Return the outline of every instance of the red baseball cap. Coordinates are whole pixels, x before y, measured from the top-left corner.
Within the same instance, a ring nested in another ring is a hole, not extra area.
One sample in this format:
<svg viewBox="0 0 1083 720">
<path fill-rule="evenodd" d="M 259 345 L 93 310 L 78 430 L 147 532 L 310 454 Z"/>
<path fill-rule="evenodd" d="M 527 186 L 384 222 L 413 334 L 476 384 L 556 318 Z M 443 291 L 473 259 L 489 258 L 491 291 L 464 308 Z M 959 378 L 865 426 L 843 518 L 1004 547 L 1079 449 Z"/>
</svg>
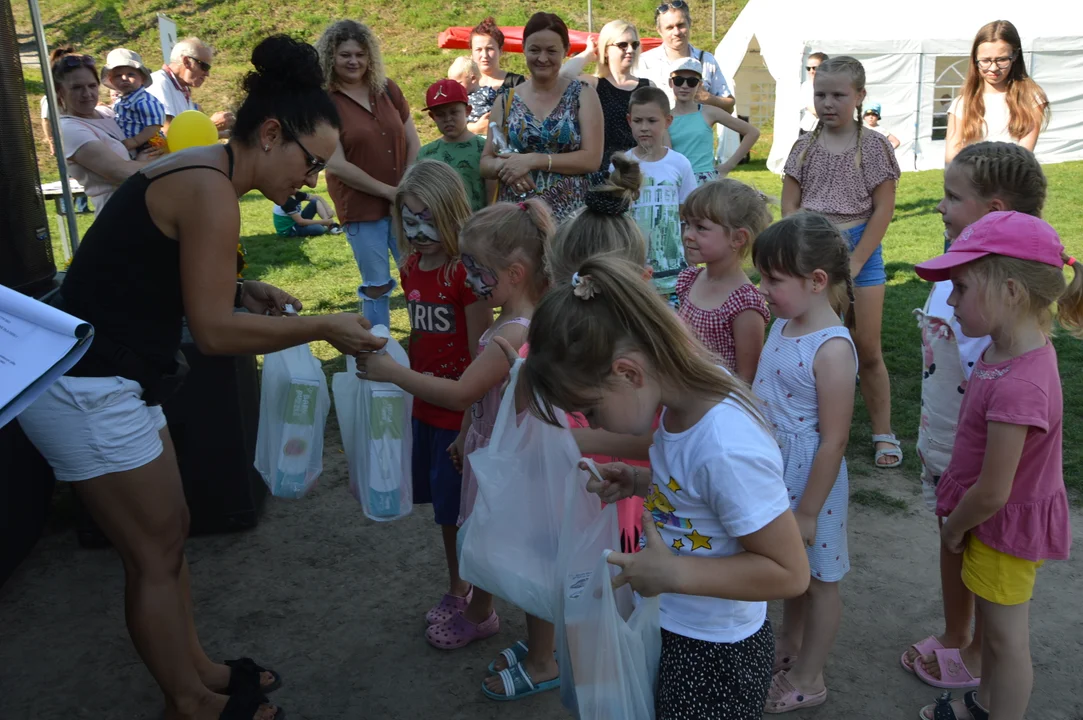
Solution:
<svg viewBox="0 0 1083 720">
<path fill-rule="evenodd" d="M 468 96 L 464 87 L 457 81 L 445 78 L 433 83 L 426 92 L 426 105 L 423 110 L 431 110 L 441 106 L 453 103 L 461 103 L 469 105 Z"/>
<path fill-rule="evenodd" d="M 1003 212 L 991 212 L 965 228 L 945 254 L 914 266 L 918 276 L 928 281 L 937 282 L 950 279 L 951 269 L 974 261 L 991 254 L 1038 262 L 1061 268 L 1064 264 L 1062 256 L 1064 248 L 1056 231 L 1044 220 L 1030 215 L 1013 211 Z"/>
</svg>

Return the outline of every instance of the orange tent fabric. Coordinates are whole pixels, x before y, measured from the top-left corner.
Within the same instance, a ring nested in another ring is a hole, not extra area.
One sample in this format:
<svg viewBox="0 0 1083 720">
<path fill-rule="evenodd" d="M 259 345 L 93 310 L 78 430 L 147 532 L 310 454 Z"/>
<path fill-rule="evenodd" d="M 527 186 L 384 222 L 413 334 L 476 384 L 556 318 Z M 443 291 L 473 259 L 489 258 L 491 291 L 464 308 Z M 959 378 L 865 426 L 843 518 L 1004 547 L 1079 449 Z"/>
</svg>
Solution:
<svg viewBox="0 0 1083 720">
<path fill-rule="evenodd" d="M 470 49 L 469 41 L 472 28 L 468 27 L 450 27 L 438 34 L 438 47 L 446 49 Z M 507 52 L 522 52 L 523 30 L 522 26 L 499 27 L 505 38 L 503 50 Z M 569 30 L 570 49 L 569 54 L 576 54 L 583 51 L 586 47 L 588 37 L 593 36 L 597 41 L 598 33 L 591 34 L 581 31 Z M 647 37 L 641 39 L 642 45 L 641 50 L 646 51 L 659 46 L 662 42 L 660 38 Z"/>
</svg>

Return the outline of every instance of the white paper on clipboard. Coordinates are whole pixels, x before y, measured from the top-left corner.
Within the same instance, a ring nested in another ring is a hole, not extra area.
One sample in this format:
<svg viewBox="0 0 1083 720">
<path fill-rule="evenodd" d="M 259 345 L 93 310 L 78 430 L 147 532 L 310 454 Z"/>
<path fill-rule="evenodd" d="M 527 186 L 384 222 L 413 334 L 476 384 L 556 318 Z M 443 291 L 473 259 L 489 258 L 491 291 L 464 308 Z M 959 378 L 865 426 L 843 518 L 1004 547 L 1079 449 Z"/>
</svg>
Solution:
<svg viewBox="0 0 1083 720">
<path fill-rule="evenodd" d="M 4 426 L 38 397 L 84 355 L 92 340 L 93 330 L 91 325 L 68 314 L 4 286 L 0 285 L 0 427 Z"/>
</svg>

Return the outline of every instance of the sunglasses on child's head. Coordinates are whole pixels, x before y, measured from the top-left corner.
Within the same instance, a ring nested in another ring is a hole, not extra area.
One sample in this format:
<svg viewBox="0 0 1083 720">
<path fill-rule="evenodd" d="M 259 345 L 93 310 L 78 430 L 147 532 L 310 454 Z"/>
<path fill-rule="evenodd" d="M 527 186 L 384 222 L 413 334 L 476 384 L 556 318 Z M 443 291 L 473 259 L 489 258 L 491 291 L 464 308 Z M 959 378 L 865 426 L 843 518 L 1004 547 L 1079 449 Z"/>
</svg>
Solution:
<svg viewBox="0 0 1083 720">
<path fill-rule="evenodd" d="M 676 87 L 681 87 L 686 84 L 687 84 L 689 88 L 696 88 L 702 79 L 696 77 L 674 76 L 670 78 L 675 88 Z"/>
</svg>

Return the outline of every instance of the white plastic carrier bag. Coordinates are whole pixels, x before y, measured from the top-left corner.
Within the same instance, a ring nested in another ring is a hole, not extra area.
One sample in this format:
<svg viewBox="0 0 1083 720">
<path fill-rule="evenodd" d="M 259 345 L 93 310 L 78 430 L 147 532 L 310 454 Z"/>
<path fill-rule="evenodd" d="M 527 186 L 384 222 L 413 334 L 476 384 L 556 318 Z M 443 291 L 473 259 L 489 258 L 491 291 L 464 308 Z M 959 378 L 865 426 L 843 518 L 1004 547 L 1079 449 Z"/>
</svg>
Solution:
<svg viewBox="0 0 1083 720">
<path fill-rule="evenodd" d="M 334 374 L 332 381 L 336 411 L 349 472 L 349 488 L 352 495 L 359 501 L 366 516 L 377 521 L 390 521 L 409 515 L 412 510 L 412 396 L 394 384 L 361 379 L 356 376 L 356 362 L 348 356 L 346 372 Z M 383 325 L 372 328 L 372 335 L 389 339 L 383 350 L 400 364 L 409 367 L 409 360 L 406 352 Z"/>
<path fill-rule="evenodd" d="M 627 584 L 613 590 L 612 579 L 620 570 L 606 561 L 612 550 L 607 549 L 596 555 L 583 555 L 580 563 L 569 567 L 563 590 L 562 615 L 557 631 L 562 703 L 573 702 L 569 708 L 580 720 L 655 720 L 655 697 L 661 649 L 659 598 L 639 598 Z M 603 513 L 616 521 L 616 506 L 608 506 Z M 591 570 L 576 570 L 586 563 L 594 564 Z M 608 528 L 610 519 L 602 523 Z"/>
<path fill-rule="evenodd" d="M 275 497 L 300 499 L 314 486 L 322 470 L 323 435 L 330 404 L 326 379 L 319 361 L 313 356 L 308 345 L 304 344 L 265 355 L 262 372 L 260 412 L 254 465 Z"/>
<path fill-rule="evenodd" d="M 576 467 L 581 454 L 567 426 L 553 426 L 524 411 L 517 419 L 515 408 L 515 388 L 523 360 L 518 360 L 511 370 L 509 383 L 501 402 L 489 445 L 472 453 L 469 458 L 477 483 L 478 493 L 472 512 L 460 530 L 459 571 L 463 579 L 515 605 L 530 614 L 550 622 L 554 621 L 558 596 L 557 553 L 568 486 L 586 483 L 587 474 Z"/>
</svg>

